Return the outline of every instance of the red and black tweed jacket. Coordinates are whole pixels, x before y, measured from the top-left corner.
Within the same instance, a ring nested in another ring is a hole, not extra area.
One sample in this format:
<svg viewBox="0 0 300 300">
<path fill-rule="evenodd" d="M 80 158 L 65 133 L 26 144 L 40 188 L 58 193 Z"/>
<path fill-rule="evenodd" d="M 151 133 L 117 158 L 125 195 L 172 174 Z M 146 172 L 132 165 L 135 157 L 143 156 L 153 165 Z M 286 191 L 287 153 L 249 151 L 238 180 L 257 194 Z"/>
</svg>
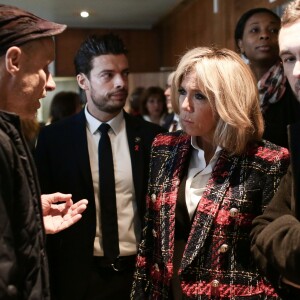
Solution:
<svg viewBox="0 0 300 300">
<path fill-rule="evenodd" d="M 281 178 L 286 173 L 289 162 L 289 155 L 287 150 L 265 141 L 250 147 L 245 155 L 235 156 L 230 156 L 223 149 L 215 166 L 200 202 L 196 210 L 187 244 L 184 251 L 179 272 L 181 285 L 185 299 L 278 299 L 273 289 L 262 277 L 258 272 L 250 253 L 250 240 L 249 236 L 253 218 L 261 213 L 276 191 Z M 169 299 L 169 285 L 173 272 L 173 262 L 175 218 L 175 210 L 179 186 L 190 159 L 191 144 L 190 137 L 180 131 L 175 133 L 169 133 L 156 136 L 152 148 L 149 183 L 147 197 L 147 210 L 142 242 L 140 243 L 131 299 Z"/>
</svg>

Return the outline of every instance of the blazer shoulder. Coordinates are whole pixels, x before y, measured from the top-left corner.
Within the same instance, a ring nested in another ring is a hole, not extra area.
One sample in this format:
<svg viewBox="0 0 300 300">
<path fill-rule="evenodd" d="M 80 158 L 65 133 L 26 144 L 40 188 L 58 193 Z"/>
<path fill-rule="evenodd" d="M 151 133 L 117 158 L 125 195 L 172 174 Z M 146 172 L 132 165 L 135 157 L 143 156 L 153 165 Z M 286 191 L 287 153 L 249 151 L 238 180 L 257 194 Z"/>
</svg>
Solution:
<svg viewBox="0 0 300 300">
<path fill-rule="evenodd" d="M 75 128 L 80 124 L 85 124 L 86 120 L 85 121 L 85 116 L 80 111 L 80 113 L 65 118 L 52 124 L 46 125 L 43 127 L 42 127 L 41 131 L 51 132 L 56 131 L 54 132 L 58 132 L 66 130 L 72 130 Z"/>
<path fill-rule="evenodd" d="M 177 146 L 181 147 L 183 145 L 190 145 L 190 141 L 191 137 L 182 131 L 178 130 L 180 131 L 172 132 L 165 132 L 157 135 L 154 140 L 153 145 L 154 147 L 165 146 Z"/>
<path fill-rule="evenodd" d="M 49 125 L 44 126 L 40 131 L 37 142 L 37 144 L 45 143 L 47 144 L 56 143 L 60 143 L 67 144 L 71 139 L 75 139 L 85 135 L 86 125 L 85 116 L 79 114 L 72 116 L 66 118 L 62 120 Z"/>
<path fill-rule="evenodd" d="M 249 147 L 246 155 L 249 159 L 253 159 L 257 161 L 258 164 L 259 160 L 263 165 L 267 165 L 280 164 L 288 165 L 289 163 L 290 157 L 288 149 L 285 148 L 277 145 L 265 140 L 263 140 L 258 143 Z"/>
<path fill-rule="evenodd" d="M 129 115 L 128 113 L 124 112 L 125 121 L 126 121 L 128 127 L 131 128 L 137 128 L 141 130 L 147 132 L 152 133 L 155 135 L 157 135 L 159 133 L 167 132 L 167 129 L 164 128 L 156 124 L 154 124 L 143 119 L 138 117 Z"/>
</svg>

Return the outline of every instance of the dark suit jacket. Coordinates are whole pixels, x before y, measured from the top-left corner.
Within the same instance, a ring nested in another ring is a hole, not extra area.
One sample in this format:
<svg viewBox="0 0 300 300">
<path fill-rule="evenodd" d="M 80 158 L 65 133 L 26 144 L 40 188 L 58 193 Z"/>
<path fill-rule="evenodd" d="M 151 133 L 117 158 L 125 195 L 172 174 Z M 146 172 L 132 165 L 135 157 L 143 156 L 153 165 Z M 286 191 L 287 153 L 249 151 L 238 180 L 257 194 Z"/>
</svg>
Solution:
<svg viewBox="0 0 300 300">
<path fill-rule="evenodd" d="M 289 126 L 291 161 L 291 165 L 287 173 L 281 181 L 278 191 L 263 214 L 255 219 L 253 223 L 254 226 L 251 234 L 252 238 L 252 251 L 257 262 L 261 269 L 272 282 L 277 291 L 286 300 L 299 299 L 300 291 L 296 298 L 292 294 L 294 291 L 286 286 L 279 283 L 282 276 L 299 285 L 300 281 L 299 271 L 300 267 L 300 217 L 299 208 L 300 168 L 300 145 L 299 141 L 300 131 L 300 122 Z"/>
<path fill-rule="evenodd" d="M 93 185 L 89 158 L 86 131 L 86 119 L 83 109 L 79 114 L 49 126 L 44 127 L 39 136 L 35 156 L 41 185 L 42 193 L 52 193 L 57 191 L 65 193 L 72 193 L 74 202 L 84 198 L 90 200 L 80 222 L 58 234 L 48 237 L 48 244 L 47 248 L 49 260 L 52 290 L 54 295 L 59 294 L 59 299 L 67 300 L 81 299 L 89 280 L 89 268 L 93 258 L 93 247 L 96 228 L 96 214 Z M 131 116 L 124 112 L 131 158 L 134 185 L 139 215 L 142 220 L 145 209 L 145 195 L 147 183 L 149 158 L 152 141 L 157 134 L 165 130 L 161 127 Z"/>
</svg>

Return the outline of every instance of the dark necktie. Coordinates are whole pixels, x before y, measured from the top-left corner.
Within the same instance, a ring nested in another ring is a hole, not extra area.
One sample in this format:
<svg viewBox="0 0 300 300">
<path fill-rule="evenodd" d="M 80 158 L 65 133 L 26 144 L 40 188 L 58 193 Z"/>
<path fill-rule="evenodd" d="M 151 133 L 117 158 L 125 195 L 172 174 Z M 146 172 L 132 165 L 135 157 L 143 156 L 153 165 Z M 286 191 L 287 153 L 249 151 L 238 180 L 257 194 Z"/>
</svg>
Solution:
<svg viewBox="0 0 300 300">
<path fill-rule="evenodd" d="M 112 152 L 110 139 L 108 133 L 109 128 L 110 130 L 110 124 L 102 123 L 99 128 L 101 135 L 98 148 L 99 166 L 99 171 L 100 203 L 100 216 L 102 231 L 103 248 L 104 252 L 104 256 L 112 260 L 116 259 L 119 255 L 119 241 L 118 234 L 117 211 L 116 205 L 115 182 L 113 162 Z"/>
</svg>

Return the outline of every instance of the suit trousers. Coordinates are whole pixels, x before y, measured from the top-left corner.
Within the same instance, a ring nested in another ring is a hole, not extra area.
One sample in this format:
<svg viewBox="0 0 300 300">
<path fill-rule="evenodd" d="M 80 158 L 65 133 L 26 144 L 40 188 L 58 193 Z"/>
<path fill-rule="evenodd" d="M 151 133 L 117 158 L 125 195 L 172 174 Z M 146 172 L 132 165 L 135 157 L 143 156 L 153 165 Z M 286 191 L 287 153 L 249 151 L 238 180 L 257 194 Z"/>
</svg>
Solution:
<svg viewBox="0 0 300 300">
<path fill-rule="evenodd" d="M 135 267 L 134 263 L 119 271 L 115 271 L 110 268 L 103 268 L 95 263 L 94 263 L 91 270 L 91 276 L 87 290 L 84 300 L 111 300 L 109 299 L 118 300 L 129 300 L 133 280 L 134 268 Z"/>
</svg>

